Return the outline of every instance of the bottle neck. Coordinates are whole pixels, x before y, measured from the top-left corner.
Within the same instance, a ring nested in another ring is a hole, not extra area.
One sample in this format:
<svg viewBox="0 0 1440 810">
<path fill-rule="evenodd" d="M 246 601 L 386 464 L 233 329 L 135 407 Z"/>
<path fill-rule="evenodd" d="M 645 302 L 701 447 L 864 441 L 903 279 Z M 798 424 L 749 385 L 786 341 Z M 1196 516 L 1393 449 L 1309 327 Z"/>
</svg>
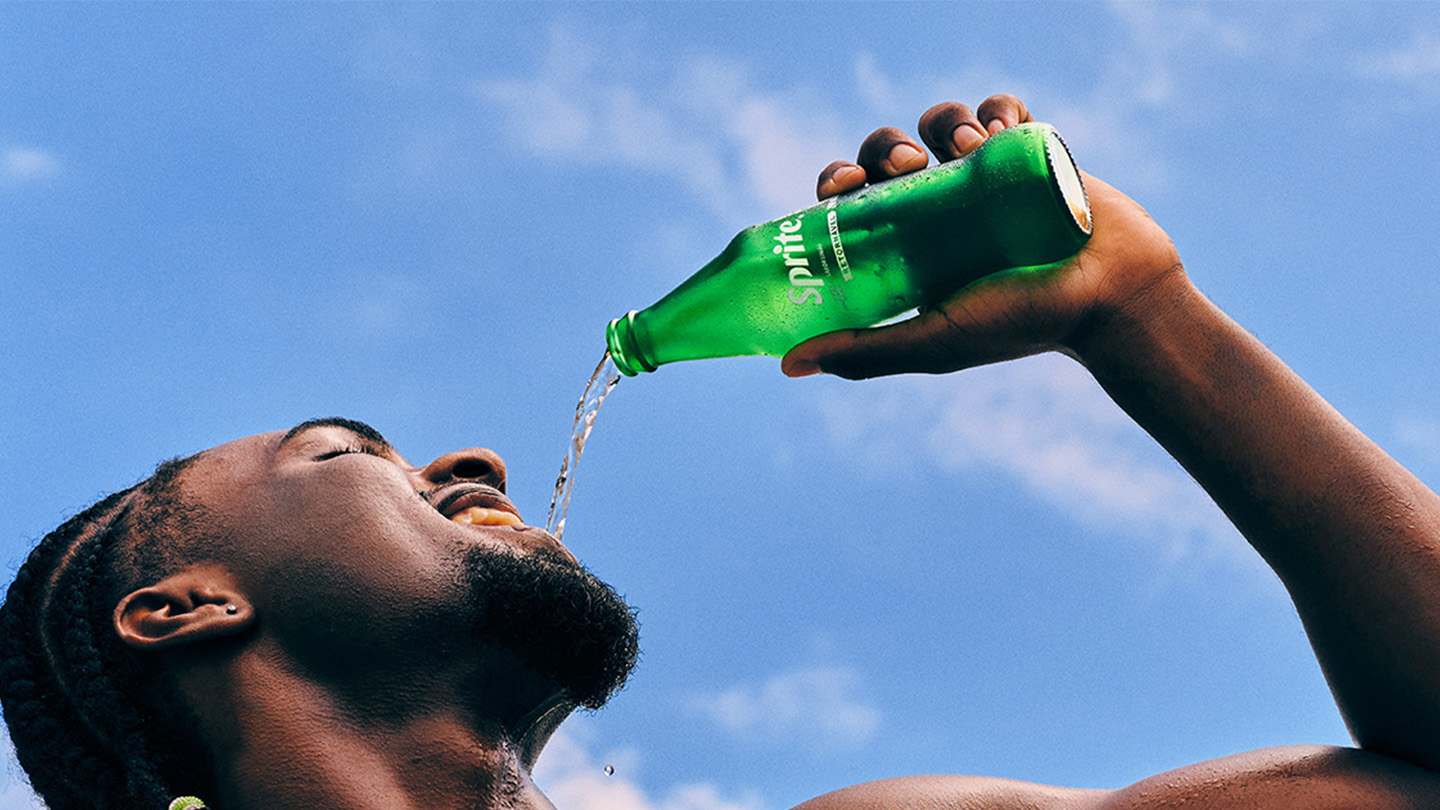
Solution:
<svg viewBox="0 0 1440 810">
<path fill-rule="evenodd" d="M 611 321 L 606 330 L 607 347 L 611 358 L 619 371 L 627 376 L 635 376 L 642 372 L 653 372 L 658 366 L 650 361 L 645 350 L 642 346 L 635 319 L 638 311 L 632 310 L 624 316 Z"/>
</svg>

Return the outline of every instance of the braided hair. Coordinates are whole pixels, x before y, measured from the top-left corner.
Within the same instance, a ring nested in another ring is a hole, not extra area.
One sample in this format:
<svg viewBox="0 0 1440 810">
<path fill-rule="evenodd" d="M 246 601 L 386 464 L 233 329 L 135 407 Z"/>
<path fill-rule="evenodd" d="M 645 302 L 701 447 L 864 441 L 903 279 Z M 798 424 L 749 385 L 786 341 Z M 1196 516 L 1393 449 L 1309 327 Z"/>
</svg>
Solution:
<svg viewBox="0 0 1440 810">
<path fill-rule="evenodd" d="M 179 560 L 174 550 L 183 511 L 178 477 L 195 457 L 164 462 L 150 479 L 109 496 L 76 515 L 41 540 L 18 571 L 0 610 L 0 700 L 18 759 L 50 810 L 162 810 L 176 793 L 213 794 L 213 771 L 185 707 L 156 698 L 171 691 L 155 655 L 142 655 L 125 647 L 111 628 L 113 607 L 141 575 L 153 582 Z"/>
</svg>

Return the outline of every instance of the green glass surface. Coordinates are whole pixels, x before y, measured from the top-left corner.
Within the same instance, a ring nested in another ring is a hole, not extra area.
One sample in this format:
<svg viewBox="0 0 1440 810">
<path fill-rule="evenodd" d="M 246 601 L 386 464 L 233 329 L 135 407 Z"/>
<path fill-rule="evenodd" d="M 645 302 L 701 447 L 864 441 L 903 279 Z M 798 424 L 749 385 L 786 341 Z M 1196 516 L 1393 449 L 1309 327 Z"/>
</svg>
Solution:
<svg viewBox="0 0 1440 810">
<path fill-rule="evenodd" d="M 991 136 L 980 149 L 965 158 L 863 188 L 769 222 L 746 228 L 734 237 L 722 253 L 655 304 L 609 323 L 606 344 L 620 371 L 631 376 L 674 361 L 752 355 L 781 356 L 803 340 L 835 329 L 869 327 L 923 304 L 934 303 L 982 277 L 1001 270 L 1053 264 L 1074 255 L 1090 236 L 1089 209 L 1072 160 L 1060 137 L 1046 124 L 1023 124 Z"/>
</svg>

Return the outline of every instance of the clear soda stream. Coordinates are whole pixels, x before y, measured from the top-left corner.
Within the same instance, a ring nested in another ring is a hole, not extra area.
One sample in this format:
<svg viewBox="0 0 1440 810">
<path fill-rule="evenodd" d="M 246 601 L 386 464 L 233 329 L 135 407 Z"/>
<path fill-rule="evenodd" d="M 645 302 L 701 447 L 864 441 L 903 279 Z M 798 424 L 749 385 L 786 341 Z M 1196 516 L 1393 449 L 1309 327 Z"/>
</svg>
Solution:
<svg viewBox="0 0 1440 810">
<path fill-rule="evenodd" d="M 546 530 L 558 540 L 562 536 L 573 488 L 576 468 L 586 442 L 593 428 L 599 409 L 610 392 L 619 382 L 621 375 L 608 351 L 589 379 L 576 408 L 568 452 L 560 468 L 547 519 Z"/>
</svg>

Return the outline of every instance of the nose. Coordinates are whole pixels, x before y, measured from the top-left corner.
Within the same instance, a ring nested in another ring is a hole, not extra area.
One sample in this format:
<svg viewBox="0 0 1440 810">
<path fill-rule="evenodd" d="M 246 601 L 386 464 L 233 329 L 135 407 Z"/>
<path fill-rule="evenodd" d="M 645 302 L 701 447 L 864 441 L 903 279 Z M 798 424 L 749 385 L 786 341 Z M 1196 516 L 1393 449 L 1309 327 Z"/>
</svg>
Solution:
<svg viewBox="0 0 1440 810">
<path fill-rule="evenodd" d="M 420 471 L 423 478 L 432 485 L 437 486 L 456 481 L 472 481 L 493 487 L 503 493 L 506 485 L 506 472 L 504 462 L 496 453 L 484 448 L 468 448 L 446 454 L 434 460 Z"/>
</svg>

